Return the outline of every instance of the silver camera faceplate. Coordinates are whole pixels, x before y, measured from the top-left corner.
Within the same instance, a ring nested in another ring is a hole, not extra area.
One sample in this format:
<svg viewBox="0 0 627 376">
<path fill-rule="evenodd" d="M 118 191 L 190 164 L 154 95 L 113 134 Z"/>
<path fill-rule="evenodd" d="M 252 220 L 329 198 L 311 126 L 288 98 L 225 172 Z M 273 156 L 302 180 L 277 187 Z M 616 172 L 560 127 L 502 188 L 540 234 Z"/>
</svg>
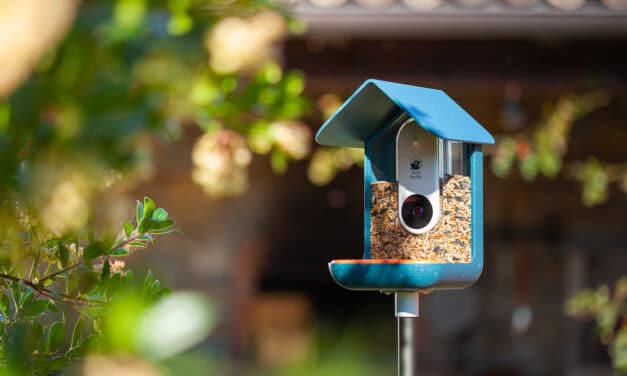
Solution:
<svg viewBox="0 0 627 376">
<path fill-rule="evenodd" d="M 440 164 L 438 159 L 439 151 L 439 143 L 437 137 L 426 131 L 412 119 L 408 119 L 399 129 L 396 139 L 396 173 L 398 185 L 398 219 L 405 230 L 413 234 L 423 234 L 434 228 L 440 216 L 440 186 L 439 181 Z M 432 216 L 430 220 L 423 228 L 411 228 L 403 219 L 402 210 L 403 204 L 407 198 L 416 194 L 424 196 L 432 206 Z"/>
</svg>

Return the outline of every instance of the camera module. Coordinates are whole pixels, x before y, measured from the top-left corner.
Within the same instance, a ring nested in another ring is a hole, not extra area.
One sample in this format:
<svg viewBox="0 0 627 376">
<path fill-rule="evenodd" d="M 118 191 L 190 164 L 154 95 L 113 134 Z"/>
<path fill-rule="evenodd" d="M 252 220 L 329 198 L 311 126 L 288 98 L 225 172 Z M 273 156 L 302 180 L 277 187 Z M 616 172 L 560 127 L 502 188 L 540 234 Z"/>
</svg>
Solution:
<svg viewBox="0 0 627 376">
<path fill-rule="evenodd" d="M 401 211 L 402 218 L 406 225 L 414 229 L 420 229 L 428 225 L 432 218 L 433 214 L 433 209 L 431 204 L 425 196 L 419 194 L 415 194 L 406 198 L 403 203 Z"/>
</svg>

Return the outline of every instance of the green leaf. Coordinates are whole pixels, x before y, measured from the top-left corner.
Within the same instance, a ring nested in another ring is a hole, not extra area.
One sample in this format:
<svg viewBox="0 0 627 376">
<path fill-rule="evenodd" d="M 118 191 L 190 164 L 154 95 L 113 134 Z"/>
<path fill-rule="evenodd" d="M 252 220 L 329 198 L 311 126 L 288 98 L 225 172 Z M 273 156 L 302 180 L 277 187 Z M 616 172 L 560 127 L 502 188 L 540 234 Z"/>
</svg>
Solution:
<svg viewBox="0 0 627 376">
<path fill-rule="evenodd" d="M 550 153 L 542 153 L 538 155 L 538 167 L 541 172 L 546 176 L 550 178 L 555 178 L 560 171 L 562 167 L 562 162 L 560 157 L 554 154 Z"/>
<path fill-rule="evenodd" d="M 49 302 L 48 309 L 49 310 L 53 312 L 58 312 L 58 308 L 55 302 L 51 299 Z"/>
<path fill-rule="evenodd" d="M 174 221 L 170 220 L 162 220 L 164 221 L 157 222 L 151 221 L 150 229 L 153 230 L 162 230 L 171 227 L 174 223 Z"/>
<path fill-rule="evenodd" d="M 152 219 L 156 220 L 157 221 L 164 221 L 168 219 L 168 213 L 165 209 L 161 208 L 157 208 L 159 209 L 156 209 L 152 217 Z"/>
<path fill-rule="evenodd" d="M 92 350 L 98 346 L 100 338 L 98 334 L 94 333 L 93 333 L 89 335 L 82 341 L 80 348 L 82 351 L 82 355 L 91 350 Z"/>
<path fill-rule="evenodd" d="M 64 357 L 57 357 L 59 358 L 47 359 L 46 362 L 47 369 L 55 374 L 54 371 L 58 371 L 68 367 L 70 365 L 70 361 Z"/>
<path fill-rule="evenodd" d="M 138 229 L 138 233 L 142 234 L 148 231 L 149 229 L 151 219 L 149 217 L 145 217 L 139 222 Z"/>
<path fill-rule="evenodd" d="M 6 103 L 0 103 L 0 134 L 4 133 L 8 128 L 9 125 L 11 109 L 8 103 L 4 102 Z"/>
<path fill-rule="evenodd" d="M 78 291 L 83 294 L 87 294 L 97 285 L 98 281 L 98 273 L 88 270 L 80 273 L 78 283 Z"/>
<path fill-rule="evenodd" d="M 612 357 L 614 368 L 620 372 L 627 372 L 627 326 L 622 326 L 619 330 L 610 348 L 610 353 Z"/>
<path fill-rule="evenodd" d="M 110 274 L 110 264 L 108 260 L 105 260 L 103 264 L 103 266 L 101 276 L 101 280 L 105 280 L 109 278 Z"/>
<path fill-rule="evenodd" d="M 129 246 L 133 247 L 142 248 L 147 248 L 147 246 L 144 242 L 140 241 L 135 241 L 130 243 L 129 242 Z"/>
<path fill-rule="evenodd" d="M 118 274 L 113 274 L 110 279 L 106 281 L 107 293 L 107 297 L 111 297 L 117 293 L 121 286 L 121 276 L 118 272 Z"/>
<path fill-rule="evenodd" d="M 101 256 L 106 252 L 106 248 L 104 247 L 102 242 L 98 241 L 95 241 L 86 246 L 83 252 L 83 257 L 88 261 L 96 258 Z"/>
<path fill-rule="evenodd" d="M 114 5 L 113 10 L 113 17 L 115 24 L 121 28 L 122 30 L 130 32 L 138 30 L 145 21 L 147 10 L 146 0 L 117 0 Z"/>
<path fill-rule="evenodd" d="M 274 172 L 278 174 L 282 174 L 287 170 L 288 164 L 288 159 L 285 153 L 275 148 L 271 155 L 271 166 Z"/>
<path fill-rule="evenodd" d="M 151 284 L 155 279 L 154 273 L 153 273 L 151 269 L 149 269 L 144 280 L 144 285 L 146 286 Z"/>
<path fill-rule="evenodd" d="M 526 159 L 519 162 L 519 167 L 521 176 L 524 180 L 528 182 L 533 180 L 536 178 L 538 171 L 537 157 L 534 154 Z"/>
<path fill-rule="evenodd" d="M 65 353 L 65 357 L 69 359 L 75 359 L 79 358 L 81 354 L 81 350 L 79 346 L 76 346 L 72 347 Z"/>
<path fill-rule="evenodd" d="M 12 281 L 11 286 L 11 291 L 14 301 L 17 307 L 19 304 L 20 291 L 19 283 L 16 281 Z"/>
<path fill-rule="evenodd" d="M 80 273 L 70 273 L 68 278 L 66 280 L 66 293 L 73 294 L 75 293 L 78 288 L 79 284 L 79 279 Z M 78 268 L 79 270 L 84 268 L 83 266 L 79 266 Z"/>
<path fill-rule="evenodd" d="M 144 206 L 143 217 L 148 219 L 152 218 L 153 215 L 156 209 L 156 207 L 153 200 L 148 197 L 144 197 Z"/>
<path fill-rule="evenodd" d="M 25 304 L 22 308 L 21 313 L 24 317 L 28 319 L 32 319 L 37 317 L 43 313 L 44 313 L 48 306 L 49 302 L 46 300 L 39 300 L 35 301 L 32 301 Z"/>
<path fill-rule="evenodd" d="M 19 301 L 19 306 L 22 310 L 24 306 L 30 304 L 34 298 L 34 293 L 33 291 L 30 287 L 20 296 Z"/>
<path fill-rule="evenodd" d="M 72 348 L 78 347 L 81 339 L 83 330 L 84 322 L 84 315 L 81 315 L 77 321 L 74 327 L 72 334 L 71 344 L 71 348 L 68 352 L 72 350 Z"/>
<path fill-rule="evenodd" d="M 136 217 L 136 221 L 138 225 L 143 218 L 144 216 L 144 206 L 141 201 L 137 200 Z"/>
<path fill-rule="evenodd" d="M 53 353 L 57 352 L 60 348 L 65 338 L 65 325 L 61 322 L 55 322 L 49 327 L 48 342 L 48 352 Z"/>
<path fill-rule="evenodd" d="M 33 321 L 31 328 L 30 327 L 31 343 L 34 345 L 40 342 L 40 340 L 44 333 L 44 329 L 42 324 L 41 323 L 37 321 Z"/>
<path fill-rule="evenodd" d="M 126 238 L 130 237 L 131 234 L 133 230 L 133 226 L 130 222 L 126 221 L 124 221 L 122 225 L 123 225 L 124 230 Z"/>
<path fill-rule="evenodd" d="M 121 278 L 123 285 L 128 286 L 133 283 L 134 279 L 134 275 L 132 271 L 130 270 L 128 270 Z"/>
<path fill-rule="evenodd" d="M 183 233 L 180 229 L 171 227 L 166 229 L 154 230 L 156 229 L 151 230 L 151 234 L 156 235 L 161 235 L 175 232 L 181 234 Z"/>
<path fill-rule="evenodd" d="M 69 251 L 67 247 L 62 243 L 59 243 L 58 245 L 59 259 L 63 268 L 65 268 L 68 266 L 69 256 Z"/>
<path fill-rule="evenodd" d="M 129 254 L 129 252 L 123 248 L 118 248 L 108 254 L 111 256 L 125 256 Z"/>
<path fill-rule="evenodd" d="M 167 28 L 169 34 L 174 36 L 178 36 L 183 35 L 190 31 L 193 26 L 193 20 L 188 14 L 184 13 L 174 14 L 168 21 Z"/>
<path fill-rule="evenodd" d="M 0 310 L 5 317 L 10 317 L 10 300 L 8 296 L 2 292 L 2 296 L 0 298 Z"/>
</svg>

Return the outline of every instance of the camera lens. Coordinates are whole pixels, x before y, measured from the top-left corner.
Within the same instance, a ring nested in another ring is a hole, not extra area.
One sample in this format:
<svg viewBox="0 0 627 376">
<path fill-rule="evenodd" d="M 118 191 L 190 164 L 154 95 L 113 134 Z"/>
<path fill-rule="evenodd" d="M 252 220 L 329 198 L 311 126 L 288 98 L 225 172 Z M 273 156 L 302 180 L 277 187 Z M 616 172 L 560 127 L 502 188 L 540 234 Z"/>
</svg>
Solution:
<svg viewBox="0 0 627 376">
<path fill-rule="evenodd" d="M 424 228 L 431 220 L 433 215 L 433 209 L 428 199 L 422 195 L 416 194 L 406 198 L 402 206 L 401 213 L 403 220 L 407 226 L 416 229 Z"/>
</svg>

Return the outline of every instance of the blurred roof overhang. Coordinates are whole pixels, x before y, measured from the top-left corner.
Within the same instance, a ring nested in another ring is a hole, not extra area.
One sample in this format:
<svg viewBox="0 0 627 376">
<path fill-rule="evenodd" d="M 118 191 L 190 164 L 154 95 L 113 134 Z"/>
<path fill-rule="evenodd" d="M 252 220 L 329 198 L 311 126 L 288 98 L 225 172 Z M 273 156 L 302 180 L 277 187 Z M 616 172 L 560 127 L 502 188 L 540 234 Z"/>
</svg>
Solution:
<svg viewBox="0 0 627 376">
<path fill-rule="evenodd" d="M 591 37 L 616 38 L 624 39 L 627 35 L 627 6 L 625 0 L 609 0 L 604 3 L 592 0 L 580 0 L 577 9 L 559 9 L 558 6 L 573 7 L 578 0 L 551 0 L 555 6 L 542 2 L 531 0 L 512 0 L 508 3 L 503 1 L 463 0 L 464 1 L 439 0 L 366 0 L 298 0 L 290 6 L 295 15 L 305 21 L 308 26 L 306 35 L 327 38 L 349 37 L 378 38 L 459 38 L 480 39 L 535 38 L 549 39 L 565 37 L 587 38 Z M 433 4 L 433 9 L 417 9 L 412 3 L 421 7 L 420 2 Z M 617 10 L 616 3 L 623 8 Z"/>
</svg>

